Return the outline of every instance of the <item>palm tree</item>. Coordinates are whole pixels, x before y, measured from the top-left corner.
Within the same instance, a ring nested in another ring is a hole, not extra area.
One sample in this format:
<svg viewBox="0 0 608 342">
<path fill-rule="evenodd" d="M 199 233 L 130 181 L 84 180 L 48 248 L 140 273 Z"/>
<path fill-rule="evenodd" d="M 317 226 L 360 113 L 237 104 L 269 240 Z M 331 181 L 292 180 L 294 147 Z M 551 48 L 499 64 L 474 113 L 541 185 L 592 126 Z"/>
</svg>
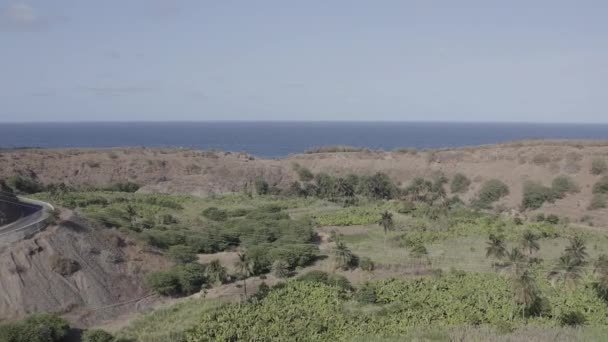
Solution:
<svg viewBox="0 0 608 342">
<path fill-rule="evenodd" d="M 527 250 L 528 254 L 529 257 L 540 249 L 540 246 L 538 242 L 539 238 L 537 235 L 528 230 L 528 231 L 524 232 L 524 233 L 521 239 L 521 245 L 523 250 Z"/>
<path fill-rule="evenodd" d="M 521 305 L 522 314 L 522 318 L 525 318 L 526 309 L 530 307 L 537 299 L 537 290 L 535 285 L 534 280 L 531 274 L 528 270 L 524 270 L 520 275 L 513 277 L 512 285 L 513 299 L 515 303 Z"/>
<path fill-rule="evenodd" d="M 526 262 L 526 256 L 522 253 L 520 249 L 515 247 L 511 251 L 507 253 L 507 260 L 505 266 L 510 268 L 512 275 L 515 276 L 522 274 L 525 270 Z"/>
<path fill-rule="evenodd" d="M 250 261 L 246 255 L 247 254 L 238 253 L 238 259 L 235 264 L 235 269 L 236 267 L 237 272 L 241 277 L 243 281 L 244 293 L 245 300 L 247 298 L 247 294 L 246 279 L 253 273 Z"/>
<path fill-rule="evenodd" d="M 585 261 L 588 255 L 586 249 L 585 243 L 580 236 L 576 236 L 570 239 L 570 245 L 565 249 L 565 253 L 575 259 L 579 260 L 582 265 Z"/>
<path fill-rule="evenodd" d="M 338 240 L 334 249 L 334 256 L 336 260 L 338 268 L 347 269 L 350 265 L 353 259 L 353 255 L 349 248 L 346 245 L 346 244 Z"/>
<path fill-rule="evenodd" d="M 336 193 L 341 196 L 349 198 L 354 197 L 355 193 L 355 191 L 351 183 L 350 183 L 343 178 L 338 178 L 336 181 L 335 185 L 336 189 Z"/>
<path fill-rule="evenodd" d="M 578 281 L 581 277 L 583 262 L 579 259 L 570 254 L 566 253 L 559 258 L 557 265 L 554 268 L 549 274 L 549 278 L 553 281 L 559 281 L 563 282 L 566 286 L 571 287 L 575 286 Z"/>
<path fill-rule="evenodd" d="M 393 228 L 394 225 L 392 213 L 386 211 L 380 215 L 382 216 L 378 222 L 378 225 L 382 226 L 384 231 L 384 247 L 386 250 L 386 244 L 387 234 L 389 230 Z"/>
<path fill-rule="evenodd" d="M 502 236 L 494 235 L 495 234 L 490 234 L 486 249 L 486 257 L 493 257 L 497 259 L 502 259 L 507 253 L 505 244 Z"/>
<path fill-rule="evenodd" d="M 219 283 L 223 282 L 226 277 L 227 272 L 226 271 L 225 267 L 221 265 L 220 261 L 217 259 L 213 259 L 207 266 L 205 270 L 206 275 L 209 280 L 214 283 Z"/>
</svg>

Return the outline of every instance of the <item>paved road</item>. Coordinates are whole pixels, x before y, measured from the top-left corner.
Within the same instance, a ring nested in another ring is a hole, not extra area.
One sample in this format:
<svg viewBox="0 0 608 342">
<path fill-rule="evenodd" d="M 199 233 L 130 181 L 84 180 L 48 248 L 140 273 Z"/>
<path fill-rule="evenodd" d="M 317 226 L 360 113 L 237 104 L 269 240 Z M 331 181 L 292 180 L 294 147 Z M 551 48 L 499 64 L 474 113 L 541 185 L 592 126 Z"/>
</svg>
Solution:
<svg viewBox="0 0 608 342">
<path fill-rule="evenodd" d="M 20 197 L 19 200 L 28 206 L 33 208 L 35 210 L 27 216 L 21 218 L 7 225 L 0 226 L 0 243 L 3 238 L 8 236 L 14 233 L 28 228 L 33 225 L 37 224 L 44 220 L 48 218 L 50 210 L 55 210 L 51 204 L 44 202 Z"/>
</svg>

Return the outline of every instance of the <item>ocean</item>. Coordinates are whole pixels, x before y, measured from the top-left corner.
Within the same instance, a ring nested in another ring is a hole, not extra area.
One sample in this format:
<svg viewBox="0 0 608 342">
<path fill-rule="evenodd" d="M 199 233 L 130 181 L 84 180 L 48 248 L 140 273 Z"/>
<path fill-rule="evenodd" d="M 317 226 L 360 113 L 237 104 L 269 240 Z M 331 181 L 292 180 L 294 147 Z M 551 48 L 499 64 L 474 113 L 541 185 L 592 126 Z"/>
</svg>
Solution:
<svg viewBox="0 0 608 342">
<path fill-rule="evenodd" d="M 540 138 L 571 139 L 608 139 L 608 124 L 542 124 L 520 123 L 436 123 L 414 122 L 144 122 L 114 123 L 0 123 L 0 148 L 29 147 L 56 148 L 75 147 L 113 147 L 136 146 L 159 147 L 181 147 L 203 149 L 212 148 L 227 151 L 244 151 L 257 156 L 274 158 L 302 152 L 311 147 L 325 145 L 347 145 L 388 150 L 404 147 L 422 149 L 426 148 L 455 147 L 494 143 L 524 139 Z"/>
</svg>

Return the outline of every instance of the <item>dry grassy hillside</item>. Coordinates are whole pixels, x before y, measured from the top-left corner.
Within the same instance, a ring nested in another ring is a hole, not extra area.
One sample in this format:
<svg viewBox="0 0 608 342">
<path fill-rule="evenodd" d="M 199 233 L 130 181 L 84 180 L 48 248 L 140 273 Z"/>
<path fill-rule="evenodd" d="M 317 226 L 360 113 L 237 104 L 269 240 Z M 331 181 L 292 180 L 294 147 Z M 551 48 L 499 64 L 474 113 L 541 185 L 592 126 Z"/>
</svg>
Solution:
<svg viewBox="0 0 608 342">
<path fill-rule="evenodd" d="M 3 176 L 19 173 L 37 176 L 43 183 L 100 184 L 129 180 L 144 185 L 142 191 L 201 194 L 239 191 L 248 186 L 258 177 L 264 177 L 269 183 L 284 186 L 297 179 L 293 164 L 297 163 L 315 172 L 326 172 L 339 175 L 348 173 L 369 174 L 379 171 L 387 173 L 400 184 L 405 185 L 415 177 L 428 177 L 440 171 L 449 177 L 460 171 L 473 181 L 470 191 L 462 196 L 466 201 L 474 195 L 484 180 L 498 178 L 510 187 L 510 194 L 499 203 L 507 209 L 517 209 L 521 202 L 523 183 L 527 180 L 538 181 L 548 186 L 557 175 L 567 175 L 573 178 L 582 190 L 578 193 L 570 195 L 552 204 L 546 204 L 538 211 L 566 216 L 577 221 L 586 216 L 597 224 L 608 223 L 608 209 L 587 210 L 591 197 L 592 186 L 601 176 L 590 174 L 591 164 L 594 159 L 608 159 L 608 142 L 576 141 L 552 141 L 538 140 L 472 147 L 425 151 L 405 150 L 401 152 L 370 151 L 299 154 L 276 160 L 263 159 L 240 153 L 175 149 L 127 148 L 107 149 L 33 150 L 9 150 L 0 152 L 0 167 Z"/>
</svg>

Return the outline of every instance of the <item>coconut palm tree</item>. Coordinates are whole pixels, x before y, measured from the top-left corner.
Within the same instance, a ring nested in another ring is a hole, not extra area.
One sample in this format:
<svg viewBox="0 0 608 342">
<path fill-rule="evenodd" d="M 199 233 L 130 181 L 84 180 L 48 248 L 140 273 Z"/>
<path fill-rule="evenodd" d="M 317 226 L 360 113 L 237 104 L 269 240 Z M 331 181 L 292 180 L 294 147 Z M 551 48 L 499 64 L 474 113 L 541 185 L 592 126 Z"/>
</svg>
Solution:
<svg viewBox="0 0 608 342">
<path fill-rule="evenodd" d="M 393 217 L 392 213 L 386 211 L 380 215 L 382 216 L 378 222 L 378 225 L 382 226 L 384 231 L 384 247 L 386 250 L 386 245 L 387 235 L 388 231 L 392 229 L 394 225 Z"/>
<path fill-rule="evenodd" d="M 513 276 L 517 276 L 522 274 L 525 270 L 526 264 L 526 256 L 522 253 L 520 249 L 515 247 L 511 251 L 507 253 L 507 259 L 504 266 L 509 268 Z"/>
<path fill-rule="evenodd" d="M 245 299 L 247 298 L 247 294 L 246 279 L 253 274 L 252 265 L 249 259 L 246 255 L 242 253 L 238 253 L 238 259 L 235 263 L 235 268 L 243 281 L 244 295 Z"/>
<path fill-rule="evenodd" d="M 580 236 L 576 236 L 570 239 L 570 245 L 565 248 L 565 253 L 569 255 L 573 258 L 579 260 L 583 264 L 588 256 L 584 240 Z"/>
<path fill-rule="evenodd" d="M 219 283 L 223 282 L 226 277 L 227 273 L 225 267 L 221 265 L 220 261 L 217 259 L 213 259 L 207 266 L 205 270 L 206 276 L 212 283 Z"/>
<path fill-rule="evenodd" d="M 522 249 L 528 252 L 528 256 L 531 256 L 540 249 L 540 246 L 538 242 L 539 238 L 537 235 L 528 230 L 528 231 L 524 232 L 521 239 L 521 245 Z"/>
<path fill-rule="evenodd" d="M 504 241 L 502 237 L 494 234 L 490 234 L 486 249 L 486 257 L 493 257 L 497 259 L 501 259 L 505 257 L 507 253 L 506 246 Z"/>
<path fill-rule="evenodd" d="M 346 244 L 338 240 L 334 249 L 334 256 L 337 264 L 337 268 L 346 269 L 351 265 L 353 257 L 351 250 L 346 246 Z"/>
<path fill-rule="evenodd" d="M 513 277 L 512 283 L 512 287 L 513 299 L 515 303 L 521 305 L 522 314 L 522 318 L 525 318 L 526 309 L 530 307 L 537 300 L 538 296 L 536 286 L 533 278 L 531 274 L 528 270 L 524 270 L 521 274 Z"/>
<path fill-rule="evenodd" d="M 571 287 L 575 286 L 577 282 L 578 282 L 582 275 L 582 266 L 584 265 L 582 261 L 571 254 L 565 253 L 559 259 L 557 264 L 552 271 L 548 275 L 550 280 L 563 282 L 566 286 Z"/>
</svg>

